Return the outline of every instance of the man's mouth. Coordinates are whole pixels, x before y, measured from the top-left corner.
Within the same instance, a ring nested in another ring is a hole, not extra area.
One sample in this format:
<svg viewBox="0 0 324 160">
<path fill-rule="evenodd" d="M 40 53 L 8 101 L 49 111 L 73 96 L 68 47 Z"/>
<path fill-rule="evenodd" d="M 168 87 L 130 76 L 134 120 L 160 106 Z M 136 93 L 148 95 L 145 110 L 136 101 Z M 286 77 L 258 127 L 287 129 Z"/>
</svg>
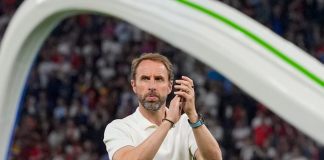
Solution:
<svg viewBox="0 0 324 160">
<path fill-rule="evenodd" d="M 150 94 L 146 96 L 146 99 L 149 101 L 154 101 L 158 100 L 158 96 L 154 94 Z"/>
</svg>

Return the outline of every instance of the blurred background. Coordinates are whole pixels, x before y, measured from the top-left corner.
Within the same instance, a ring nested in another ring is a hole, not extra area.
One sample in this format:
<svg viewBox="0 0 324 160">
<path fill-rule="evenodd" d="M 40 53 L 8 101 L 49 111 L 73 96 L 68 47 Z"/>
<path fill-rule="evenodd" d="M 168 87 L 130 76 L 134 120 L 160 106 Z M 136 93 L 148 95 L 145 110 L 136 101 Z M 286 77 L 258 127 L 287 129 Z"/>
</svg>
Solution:
<svg viewBox="0 0 324 160">
<path fill-rule="evenodd" d="M 21 104 L 17 126 L 15 127 L 9 160 L 109 160 L 102 140 L 105 127 L 108 123 L 117 118 L 122 118 L 132 113 L 138 105 L 137 100 L 131 89 L 130 82 L 130 64 L 132 59 L 145 52 L 159 52 L 171 59 L 175 66 L 175 72 L 176 78 L 186 75 L 192 78 L 195 84 L 197 109 L 204 114 L 209 129 L 220 144 L 223 152 L 224 160 L 309 160 L 324 160 L 324 148 L 273 113 L 265 106 L 252 98 L 225 77 L 199 61 L 180 50 L 124 21 L 111 17 L 96 15 L 80 15 L 64 19 L 52 32 L 43 45 L 38 54 L 30 71 Z M 324 64 L 324 0 L 223 0 L 223 2 L 233 7 L 263 24 L 279 35 L 295 44 L 319 60 Z M 23 0 L 0 0 L 0 40 L 12 16 Z"/>
</svg>

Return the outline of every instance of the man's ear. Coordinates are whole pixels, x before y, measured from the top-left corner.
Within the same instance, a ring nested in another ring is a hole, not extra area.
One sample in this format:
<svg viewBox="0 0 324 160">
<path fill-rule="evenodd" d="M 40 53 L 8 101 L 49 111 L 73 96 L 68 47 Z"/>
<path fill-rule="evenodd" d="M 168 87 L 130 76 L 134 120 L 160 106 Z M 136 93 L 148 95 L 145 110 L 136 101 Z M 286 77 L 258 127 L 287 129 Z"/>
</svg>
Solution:
<svg viewBox="0 0 324 160">
<path fill-rule="evenodd" d="M 136 85 L 135 80 L 132 79 L 131 81 L 131 85 L 134 93 L 136 93 Z"/>
<path fill-rule="evenodd" d="M 170 94 L 172 90 L 173 85 L 173 81 L 171 79 L 168 87 L 168 90 L 169 88 L 168 94 Z"/>
</svg>

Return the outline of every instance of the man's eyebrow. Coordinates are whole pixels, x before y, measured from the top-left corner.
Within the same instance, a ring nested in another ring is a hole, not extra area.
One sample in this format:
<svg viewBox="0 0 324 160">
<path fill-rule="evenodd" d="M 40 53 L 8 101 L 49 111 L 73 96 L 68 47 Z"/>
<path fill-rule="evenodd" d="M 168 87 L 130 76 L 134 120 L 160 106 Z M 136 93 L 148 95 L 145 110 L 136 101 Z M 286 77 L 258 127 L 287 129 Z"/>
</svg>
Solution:
<svg viewBox="0 0 324 160">
<path fill-rule="evenodd" d="M 150 76 L 144 75 L 140 75 L 140 78 L 145 78 Z"/>
<path fill-rule="evenodd" d="M 154 78 L 166 79 L 161 75 L 156 75 L 158 76 L 154 76 Z"/>
</svg>

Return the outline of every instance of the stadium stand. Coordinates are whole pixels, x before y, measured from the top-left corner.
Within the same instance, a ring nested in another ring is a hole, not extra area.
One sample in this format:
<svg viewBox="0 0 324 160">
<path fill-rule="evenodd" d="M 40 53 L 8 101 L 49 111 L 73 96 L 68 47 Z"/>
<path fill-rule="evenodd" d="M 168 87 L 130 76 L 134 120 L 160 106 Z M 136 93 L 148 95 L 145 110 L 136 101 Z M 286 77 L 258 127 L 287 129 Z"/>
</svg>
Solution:
<svg viewBox="0 0 324 160">
<path fill-rule="evenodd" d="M 267 109 L 267 107 L 256 101 L 216 71 L 183 52 L 123 21 L 110 17 L 104 17 L 96 15 L 79 15 L 67 19 L 60 23 L 47 39 L 36 58 L 27 81 L 19 118 L 14 132 L 12 145 L 9 159 L 18 160 L 44 160 L 48 159 L 59 160 L 107 160 L 108 156 L 102 141 L 104 129 L 109 122 L 117 118 L 125 117 L 134 111 L 137 105 L 137 100 L 130 88 L 129 77 L 131 59 L 144 52 L 160 52 L 170 58 L 175 65 L 176 77 L 187 75 L 194 79 L 197 95 L 197 104 L 199 111 L 205 114 L 207 124 L 215 138 L 220 142 L 225 160 L 233 160 L 237 159 L 248 160 L 264 159 L 269 160 L 301 160 L 305 159 L 317 160 L 324 159 L 323 147 L 321 146 Z M 294 43 L 324 63 L 324 2 L 319 0 L 297 0 L 293 1 L 283 0 L 223 0 L 223 2 L 234 7 L 268 27 L 278 34 Z M 0 39 L 17 7 L 21 4 L 22 0 L 2 0 L 0 4 Z"/>
</svg>

